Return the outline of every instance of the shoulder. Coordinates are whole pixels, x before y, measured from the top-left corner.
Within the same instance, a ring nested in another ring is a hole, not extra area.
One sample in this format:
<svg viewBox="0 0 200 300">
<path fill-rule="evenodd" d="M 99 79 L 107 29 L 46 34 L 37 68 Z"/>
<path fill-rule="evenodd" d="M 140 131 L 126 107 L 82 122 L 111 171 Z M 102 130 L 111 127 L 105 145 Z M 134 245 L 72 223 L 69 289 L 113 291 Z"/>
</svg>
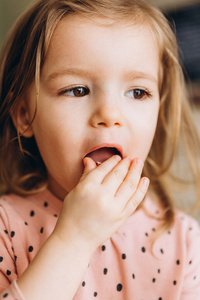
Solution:
<svg viewBox="0 0 200 300">
<path fill-rule="evenodd" d="M 179 232 L 179 234 L 183 234 L 187 240 L 194 239 L 192 238 L 199 237 L 200 239 L 200 229 L 199 222 L 193 217 L 181 211 L 177 210 L 175 212 L 175 220 L 174 225 L 173 227 L 175 231 Z"/>
<path fill-rule="evenodd" d="M 144 244 L 148 245 L 147 248 L 151 249 L 152 243 L 154 244 L 155 253 L 158 257 L 162 258 L 162 254 L 164 253 L 169 256 L 173 256 L 174 258 L 180 256 L 179 253 L 182 253 L 182 259 L 186 260 L 188 253 L 195 249 L 200 249 L 200 227 L 198 221 L 184 212 L 175 209 L 174 219 L 174 223 L 172 227 L 168 230 L 164 231 L 160 236 L 159 231 L 164 224 L 163 222 L 164 218 L 164 210 L 155 202 L 149 197 L 147 197 L 143 206 L 134 213 L 125 223 L 119 231 L 121 232 L 125 232 L 133 237 L 137 236 L 137 241 L 141 240 Z M 199 259 L 200 261 L 200 254 Z"/>
<path fill-rule="evenodd" d="M 38 194 L 33 195 L 25 197 L 13 194 L 5 195 L 0 198 L 0 232 L 6 233 L 8 237 L 12 238 L 12 243 L 16 242 L 18 244 L 23 241 L 32 240 L 33 237 L 38 240 L 38 243 L 43 240 L 44 240 L 50 235 L 54 228 L 62 205 L 62 202 L 51 194 L 49 191 L 45 190 L 45 191 Z"/>
<path fill-rule="evenodd" d="M 30 196 L 24 197 L 13 194 L 5 195 L 0 198 L 0 251 L 1 249 L 0 258 L 0 271 L 5 275 L 3 276 L 13 280 L 17 278 L 24 270 L 54 229 L 62 202 L 53 196 L 49 191 L 46 191 L 41 193 Z M 9 273 L 7 276 L 7 269 L 9 265 Z"/>
<path fill-rule="evenodd" d="M 199 222 L 195 218 L 184 212 L 180 210 L 176 209 L 174 211 L 174 223 L 171 229 L 171 232 L 173 232 L 177 234 L 181 234 L 182 238 L 184 236 L 191 236 L 195 235 L 199 236 L 200 234 L 200 229 Z M 155 200 L 151 197 L 147 197 L 144 203 L 143 210 L 143 214 L 144 222 L 146 221 L 147 223 L 151 222 L 152 219 L 156 219 L 160 225 L 163 223 L 164 215 L 165 217 L 165 212 L 164 210 L 159 203 L 160 202 L 153 201 Z"/>
<path fill-rule="evenodd" d="M 183 259 L 177 261 L 179 264 L 182 263 L 184 270 L 183 288 L 182 289 L 181 299 L 199 299 L 200 295 L 200 251 L 199 253 L 200 245 L 200 230 L 199 223 L 195 219 L 188 215 L 180 211 L 176 211 L 175 222 L 173 227 L 174 237 L 176 239 L 176 243 L 178 251 L 178 255 Z"/>
<path fill-rule="evenodd" d="M 44 190 L 43 192 L 32 194 L 34 195 L 25 196 L 21 196 L 14 194 L 9 194 L 1 196 L 0 199 L 1 216 L 6 215 L 10 220 L 10 217 L 14 215 L 20 217 L 18 218 L 26 219 L 30 217 L 37 217 L 35 218 L 30 218 L 33 220 L 37 218 L 37 219 L 43 216 L 44 216 L 44 212 L 51 214 L 55 214 L 56 217 L 60 211 L 62 204 L 62 202 L 51 194 L 48 190 Z"/>
</svg>

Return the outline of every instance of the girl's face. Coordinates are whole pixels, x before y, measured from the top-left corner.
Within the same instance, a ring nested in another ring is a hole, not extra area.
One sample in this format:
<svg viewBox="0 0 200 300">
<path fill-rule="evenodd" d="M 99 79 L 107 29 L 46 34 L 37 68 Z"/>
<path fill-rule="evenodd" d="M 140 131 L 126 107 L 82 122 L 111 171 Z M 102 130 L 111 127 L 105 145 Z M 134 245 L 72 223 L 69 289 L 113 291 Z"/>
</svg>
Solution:
<svg viewBox="0 0 200 300">
<path fill-rule="evenodd" d="M 96 161 L 103 161 L 115 152 L 113 148 L 117 148 L 123 157 L 129 155 L 133 157 L 139 157 L 145 160 L 150 149 L 156 128 L 159 106 L 158 76 L 159 62 L 158 46 L 155 38 L 147 26 L 132 25 L 120 22 L 108 25 L 108 20 L 96 19 L 91 20 L 77 16 L 70 16 L 60 22 L 54 32 L 41 75 L 40 95 L 36 117 L 29 131 L 34 134 L 38 147 L 49 174 L 49 187 L 56 196 L 63 198 L 78 183 L 83 171 L 82 159 L 88 154 Z M 28 92 L 27 115 L 31 119 L 35 109 L 35 87 L 33 83 Z"/>
</svg>

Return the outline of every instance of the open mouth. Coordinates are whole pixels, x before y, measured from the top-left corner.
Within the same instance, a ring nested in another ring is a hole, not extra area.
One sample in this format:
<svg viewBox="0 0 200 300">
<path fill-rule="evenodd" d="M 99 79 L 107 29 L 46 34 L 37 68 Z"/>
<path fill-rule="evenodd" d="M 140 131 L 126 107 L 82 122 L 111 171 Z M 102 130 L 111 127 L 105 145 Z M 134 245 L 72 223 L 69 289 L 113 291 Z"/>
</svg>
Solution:
<svg viewBox="0 0 200 300">
<path fill-rule="evenodd" d="M 85 156 L 88 157 L 92 158 L 94 162 L 95 162 L 97 166 L 101 164 L 103 162 L 110 158 L 110 157 L 114 155 L 118 155 L 122 157 L 122 154 L 120 150 L 114 147 L 103 147 L 96 150 L 92 151 Z"/>
</svg>

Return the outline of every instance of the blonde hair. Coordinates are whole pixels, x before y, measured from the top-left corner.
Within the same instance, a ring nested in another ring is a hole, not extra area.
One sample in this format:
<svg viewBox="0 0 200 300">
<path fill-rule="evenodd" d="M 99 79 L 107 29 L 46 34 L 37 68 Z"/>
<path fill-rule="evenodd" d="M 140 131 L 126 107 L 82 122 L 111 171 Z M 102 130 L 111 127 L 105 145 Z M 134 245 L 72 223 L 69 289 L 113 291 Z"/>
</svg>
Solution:
<svg viewBox="0 0 200 300">
<path fill-rule="evenodd" d="M 181 140 L 186 150 L 185 157 L 189 163 L 192 176 L 190 180 L 199 195 L 198 181 L 200 182 L 198 159 L 199 144 L 196 130 L 192 120 L 183 74 L 178 57 L 178 49 L 176 39 L 172 29 L 164 15 L 157 9 L 142 1 L 136 0 L 39 0 L 32 5 L 17 21 L 9 33 L 2 49 L 0 60 L 0 145 L 0 163 L 1 167 L 0 180 L 4 192 L 13 192 L 23 195 L 35 192 L 35 187 L 39 185 L 43 187 L 47 181 L 46 169 L 39 152 L 34 138 L 25 138 L 17 132 L 12 120 L 11 115 L 16 108 L 21 98 L 26 92 L 31 83 L 35 80 L 36 84 L 36 114 L 37 112 L 37 101 L 39 101 L 39 90 L 40 72 L 43 66 L 53 32 L 56 26 L 62 18 L 70 14 L 79 14 L 89 17 L 97 16 L 114 20 L 129 21 L 133 23 L 147 24 L 156 36 L 160 51 L 160 80 L 159 84 L 160 96 L 160 108 L 157 128 L 152 146 L 144 167 L 144 175 L 150 178 L 152 187 L 157 194 L 165 210 L 165 216 L 163 229 L 168 229 L 173 223 L 174 217 L 173 182 L 183 180 L 172 176 L 172 166 Z"/>
</svg>

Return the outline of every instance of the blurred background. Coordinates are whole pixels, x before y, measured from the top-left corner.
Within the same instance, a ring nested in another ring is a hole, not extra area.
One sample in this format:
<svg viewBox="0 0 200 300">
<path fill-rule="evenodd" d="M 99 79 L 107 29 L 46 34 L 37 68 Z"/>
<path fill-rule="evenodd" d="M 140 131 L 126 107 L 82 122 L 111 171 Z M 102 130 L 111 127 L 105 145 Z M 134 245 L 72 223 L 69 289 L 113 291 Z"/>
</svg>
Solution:
<svg viewBox="0 0 200 300">
<path fill-rule="evenodd" d="M 193 115 L 200 135 L 200 0 L 148 0 L 147 2 L 159 7 L 163 11 L 170 21 L 175 23 L 176 29 L 176 33 L 180 49 L 180 55 L 185 73 L 189 89 L 191 93 L 191 103 L 193 107 Z M 18 16 L 25 10 L 27 6 L 33 2 L 33 0 L 0 0 L 0 48 L 1 48 L 3 40 L 10 27 Z M 189 193 L 185 198 L 193 199 Z M 198 218 L 200 223 L 200 215 Z"/>
</svg>

